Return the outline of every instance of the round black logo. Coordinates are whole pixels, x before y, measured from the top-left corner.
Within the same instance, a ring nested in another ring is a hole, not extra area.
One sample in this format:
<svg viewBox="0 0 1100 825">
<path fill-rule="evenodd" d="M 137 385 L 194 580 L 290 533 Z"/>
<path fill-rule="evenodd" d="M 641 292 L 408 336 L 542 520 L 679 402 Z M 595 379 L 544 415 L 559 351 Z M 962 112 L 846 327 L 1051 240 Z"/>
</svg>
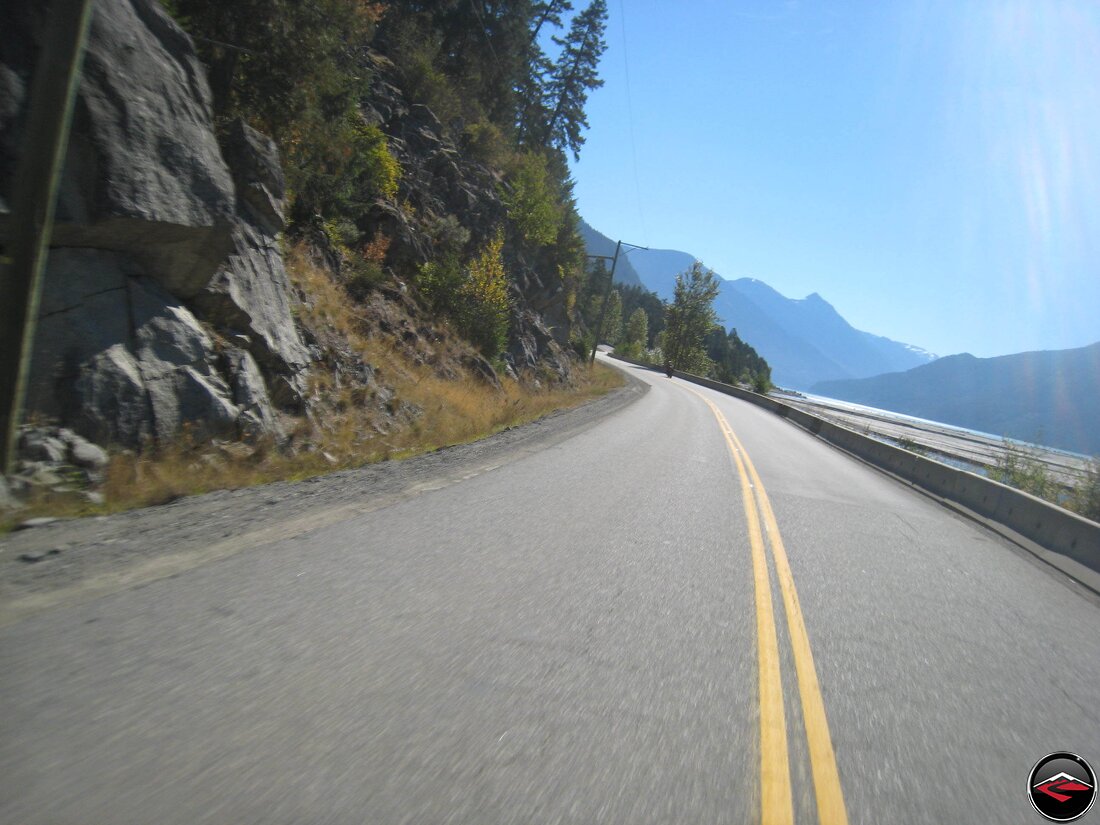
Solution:
<svg viewBox="0 0 1100 825">
<path fill-rule="evenodd" d="M 1041 759 L 1032 770 L 1028 783 L 1028 795 L 1035 809 L 1047 819 L 1056 822 L 1067 822 L 1081 818 L 1091 807 L 1095 798 L 1095 776 L 1089 764 L 1081 757 L 1069 752 L 1055 752 Z"/>
</svg>

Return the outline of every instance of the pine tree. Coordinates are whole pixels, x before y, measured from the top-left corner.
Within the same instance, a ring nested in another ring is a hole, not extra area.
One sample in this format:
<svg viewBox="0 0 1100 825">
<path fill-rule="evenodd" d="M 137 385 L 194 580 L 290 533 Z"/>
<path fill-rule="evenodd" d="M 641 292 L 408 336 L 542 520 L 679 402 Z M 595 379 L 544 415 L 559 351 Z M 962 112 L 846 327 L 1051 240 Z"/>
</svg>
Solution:
<svg viewBox="0 0 1100 825">
<path fill-rule="evenodd" d="M 543 146 L 556 148 L 564 153 L 568 148 L 576 159 L 584 139 L 580 132 L 589 127 L 584 109 L 589 92 L 604 84 L 597 74 L 598 63 L 607 46 L 604 37 L 608 12 L 605 0 L 592 0 L 589 6 L 573 18 L 568 35 L 564 39 L 555 37 L 554 41 L 562 50 L 549 78 L 542 107 L 546 113 L 546 121 L 537 127 Z"/>
<path fill-rule="evenodd" d="M 716 324 L 717 317 L 712 305 L 719 291 L 719 284 L 715 275 L 696 261 L 689 270 L 677 276 L 673 303 L 666 308 L 666 327 L 664 335 L 664 354 L 666 359 L 676 369 L 703 375 L 710 371 L 712 364 L 706 353 L 705 342 L 707 336 Z"/>
<path fill-rule="evenodd" d="M 537 133 L 539 124 L 544 122 L 548 114 L 546 95 L 555 64 L 548 58 L 539 42 L 539 36 L 548 25 L 558 30 L 562 25 L 562 14 L 572 11 L 572 3 L 568 0 L 551 0 L 533 4 L 527 47 L 527 68 L 516 87 L 516 94 L 520 102 L 516 114 L 516 128 L 518 136 L 523 139 Z"/>
<path fill-rule="evenodd" d="M 707 336 L 705 340 L 706 353 L 714 365 L 709 376 L 725 383 L 736 383 L 741 381 L 752 383 L 756 376 L 761 376 L 770 380 L 770 368 L 766 361 L 748 344 L 741 340 L 736 330 L 732 329 L 727 333 L 723 327 L 716 325 Z"/>
<path fill-rule="evenodd" d="M 559 29 L 562 25 L 561 14 L 572 11 L 573 7 L 571 0 L 550 0 L 550 2 L 537 2 L 533 4 L 532 13 L 532 22 L 530 32 L 530 40 L 532 44 L 536 43 L 542 28 L 548 23 Z"/>
<path fill-rule="evenodd" d="M 603 341 L 610 345 L 615 346 L 622 336 L 622 302 L 621 295 L 617 290 L 613 290 L 608 298 L 608 302 L 603 329 Z"/>
<path fill-rule="evenodd" d="M 648 317 L 644 309 L 639 306 L 630 316 L 627 322 L 623 338 L 617 348 L 618 352 L 628 357 L 639 357 L 648 344 Z"/>
<path fill-rule="evenodd" d="M 636 309 L 642 309 L 647 319 L 647 339 L 642 342 L 642 348 L 646 349 L 653 345 L 656 337 L 664 328 L 665 305 L 657 295 L 640 286 L 630 285 L 619 285 L 618 288 L 623 298 L 624 316 L 630 318 Z"/>
</svg>

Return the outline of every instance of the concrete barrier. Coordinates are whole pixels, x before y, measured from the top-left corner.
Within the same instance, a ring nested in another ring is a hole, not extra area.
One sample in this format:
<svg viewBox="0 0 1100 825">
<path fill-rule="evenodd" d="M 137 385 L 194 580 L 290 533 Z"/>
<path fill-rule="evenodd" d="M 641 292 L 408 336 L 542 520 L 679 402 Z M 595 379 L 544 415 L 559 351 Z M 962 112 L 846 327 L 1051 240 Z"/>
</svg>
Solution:
<svg viewBox="0 0 1100 825">
<path fill-rule="evenodd" d="M 824 440 L 946 501 L 959 505 L 977 516 L 999 525 L 1046 550 L 1100 574 L 1100 525 L 1044 500 L 976 474 L 960 470 L 872 438 L 766 396 L 685 372 L 675 371 L 677 377 L 751 403 L 775 413 Z M 653 365 L 612 354 L 618 360 L 656 370 Z M 1046 556 L 1041 556 L 1080 579 L 1078 572 Z M 1095 589 L 1099 579 L 1090 576 L 1087 583 Z"/>
</svg>

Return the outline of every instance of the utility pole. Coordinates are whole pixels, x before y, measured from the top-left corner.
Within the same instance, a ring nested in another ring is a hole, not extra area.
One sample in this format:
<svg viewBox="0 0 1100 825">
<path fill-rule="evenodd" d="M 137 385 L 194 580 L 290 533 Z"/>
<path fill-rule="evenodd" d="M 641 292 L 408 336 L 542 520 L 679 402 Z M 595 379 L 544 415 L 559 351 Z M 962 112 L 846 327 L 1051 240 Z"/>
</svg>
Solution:
<svg viewBox="0 0 1100 825">
<path fill-rule="evenodd" d="M 23 150 L 15 175 L 8 231 L 2 239 L 6 254 L 0 260 L 0 294 L 4 297 L 0 314 L 0 471 L 10 474 L 14 465 L 18 430 L 23 411 L 40 300 L 43 271 L 52 230 L 58 184 L 67 147 L 72 113 L 92 12 L 92 0 L 53 0 L 32 84 Z"/>
<path fill-rule="evenodd" d="M 590 358 L 590 363 L 594 363 L 598 345 L 601 335 L 606 312 L 613 285 L 615 268 L 623 245 L 630 247 L 624 255 L 636 249 L 648 251 L 649 248 L 622 242 L 620 239 L 616 244 L 614 256 L 589 255 L 588 257 L 603 260 L 611 260 L 612 264 L 607 286 L 599 315 L 597 320 L 593 346 Z"/>
</svg>

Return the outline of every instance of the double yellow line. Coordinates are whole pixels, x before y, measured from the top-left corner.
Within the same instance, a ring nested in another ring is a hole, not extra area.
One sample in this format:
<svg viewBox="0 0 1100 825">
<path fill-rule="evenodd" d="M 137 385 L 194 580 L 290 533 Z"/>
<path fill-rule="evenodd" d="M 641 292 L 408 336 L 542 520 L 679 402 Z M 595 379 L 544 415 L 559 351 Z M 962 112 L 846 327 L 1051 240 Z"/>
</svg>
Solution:
<svg viewBox="0 0 1100 825">
<path fill-rule="evenodd" d="M 764 533 L 770 546 L 784 606 L 799 689 L 820 825 L 847 825 L 847 817 L 822 697 L 807 633 L 786 552 L 767 493 L 749 456 L 722 413 L 712 401 L 693 389 L 684 387 L 704 401 L 716 417 L 738 472 L 749 535 L 755 586 L 759 673 L 761 822 L 765 825 L 793 825 L 794 819 L 779 651 L 769 572 L 764 547 Z"/>
</svg>

